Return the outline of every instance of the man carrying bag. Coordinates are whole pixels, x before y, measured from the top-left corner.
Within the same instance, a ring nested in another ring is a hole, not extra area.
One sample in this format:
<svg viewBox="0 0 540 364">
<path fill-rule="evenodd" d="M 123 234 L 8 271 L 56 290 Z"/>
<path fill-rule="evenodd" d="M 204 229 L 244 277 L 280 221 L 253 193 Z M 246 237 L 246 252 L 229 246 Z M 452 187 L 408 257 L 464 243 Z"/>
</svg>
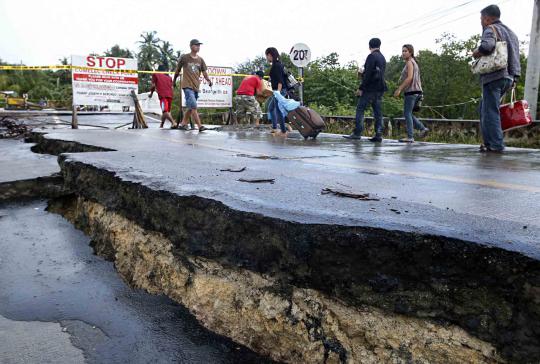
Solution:
<svg viewBox="0 0 540 364">
<path fill-rule="evenodd" d="M 481 23 L 483 27 L 483 32 L 480 46 L 474 51 L 473 56 L 477 60 L 472 67 L 472 72 L 480 75 L 480 82 L 482 86 L 482 99 L 480 113 L 481 130 L 484 143 L 480 148 L 480 152 L 501 152 L 505 149 L 501 124 L 501 119 L 499 110 L 501 99 L 508 90 L 512 88 L 521 74 L 519 50 L 519 41 L 514 32 L 500 21 L 500 9 L 495 5 L 491 5 L 481 10 Z"/>
</svg>

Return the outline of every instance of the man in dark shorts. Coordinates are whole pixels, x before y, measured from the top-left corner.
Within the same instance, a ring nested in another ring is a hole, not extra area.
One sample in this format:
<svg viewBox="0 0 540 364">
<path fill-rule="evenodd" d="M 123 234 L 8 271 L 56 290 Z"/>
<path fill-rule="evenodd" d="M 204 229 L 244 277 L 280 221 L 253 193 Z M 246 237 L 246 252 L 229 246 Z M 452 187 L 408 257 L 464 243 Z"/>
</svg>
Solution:
<svg viewBox="0 0 540 364">
<path fill-rule="evenodd" d="M 171 115 L 171 110 L 173 95 L 173 85 L 171 77 L 167 74 L 163 73 L 153 73 L 152 76 L 152 83 L 149 98 L 151 98 L 155 90 L 158 95 L 162 112 L 160 128 L 163 128 L 165 120 L 170 120 L 172 129 L 177 126 Z M 165 72 L 167 68 L 163 65 L 158 65 L 158 72 Z"/>
<path fill-rule="evenodd" d="M 180 73 L 182 70 L 181 87 L 185 96 L 186 106 L 187 110 L 178 129 L 183 130 L 187 130 L 187 124 L 191 116 L 192 116 L 199 129 L 199 133 L 207 129 L 201 124 L 201 123 L 197 108 L 197 101 L 200 88 L 200 75 L 202 73 L 211 88 L 212 86 L 212 82 L 207 72 L 207 67 L 205 62 L 202 57 L 198 56 L 201 43 L 197 39 L 193 39 L 190 43 L 191 52 L 180 57 L 174 77 L 173 82 L 174 86 Z"/>
</svg>

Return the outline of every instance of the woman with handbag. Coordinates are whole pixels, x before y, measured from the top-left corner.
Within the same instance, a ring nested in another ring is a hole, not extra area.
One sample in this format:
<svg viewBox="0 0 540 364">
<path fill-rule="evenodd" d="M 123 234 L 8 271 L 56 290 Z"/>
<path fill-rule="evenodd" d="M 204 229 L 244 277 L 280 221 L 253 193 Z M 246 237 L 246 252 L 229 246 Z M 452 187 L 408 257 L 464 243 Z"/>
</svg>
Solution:
<svg viewBox="0 0 540 364">
<path fill-rule="evenodd" d="M 404 90 L 404 116 L 407 128 L 407 138 L 403 138 L 399 140 L 400 142 L 413 143 L 414 141 L 414 128 L 415 128 L 421 131 L 420 137 L 425 137 L 429 131 L 413 114 L 415 107 L 423 98 L 423 93 L 421 84 L 420 71 L 414 55 L 414 46 L 407 44 L 402 47 L 402 57 L 406 63 L 401 75 L 400 81 L 400 85 L 393 95 L 398 98 Z"/>
</svg>

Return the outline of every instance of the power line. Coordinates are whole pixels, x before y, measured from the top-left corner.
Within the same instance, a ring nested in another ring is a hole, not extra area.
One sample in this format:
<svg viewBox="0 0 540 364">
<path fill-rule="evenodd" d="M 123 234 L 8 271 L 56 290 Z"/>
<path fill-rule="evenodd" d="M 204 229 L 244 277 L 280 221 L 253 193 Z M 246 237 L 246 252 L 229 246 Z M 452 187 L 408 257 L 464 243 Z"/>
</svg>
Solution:
<svg viewBox="0 0 540 364">
<path fill-rule="evenodd" d="M 470 0 L 448 8 L 439 9 L 426 13 L 421 16 L 395 26 L 372 33 L 375 34 L 383 34 L 392 31 L 394 31 L 407 25 L 410 25 L 420 21 L 425 21 L 420 26 L 424 26 L 451 15 L 454 12 L 462 8 L 482 0 Z M 359 53 L 355 52 L 350 54 L 347 56 L 356 58 Z M 367 36 L 360 39 L 366 40 Z"/>
<path fill-rule="evenodd" d="M 442 17 L 448 16 L 450 12 L 452 12 L 466 6 L 481 0 L 471 0 L 454 6 L 449 8 L 440 9 L 429 12 L 419 17 L 397 25 L 377 32 L 377 34 L 380 34 L 395 30 L 414 23 L 418 21 L 426 20 L 428 18 L 438 15 L 442 13 L 444 14 Z"/>
<path fill-rule="evenodd" d="M 397 38 L 389 41 L 384 42 L 390 44 L 399 40 L 403 41 L 402 40 L 406 38 L 438 28 L 442 26 L 450 24 L 466 18 L 476 14 L 479 12 L 473 12 L 453 19 L 449 21 L 438 24 L 435 26 L 428 28 L 424 28 L 417 31 L 404 36 L 401 36 L 398 40 Z M 499 5 L 503 4 L 511 0 L 503 0 L 498 3 L 498 6 Z"/>
</svg>

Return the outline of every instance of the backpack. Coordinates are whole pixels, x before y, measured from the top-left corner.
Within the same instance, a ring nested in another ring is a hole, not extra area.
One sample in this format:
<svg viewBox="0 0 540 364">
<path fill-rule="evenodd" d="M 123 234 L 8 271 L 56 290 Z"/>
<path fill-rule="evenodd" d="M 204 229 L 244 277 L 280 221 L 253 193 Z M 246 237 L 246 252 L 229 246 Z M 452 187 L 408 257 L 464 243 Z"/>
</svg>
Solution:
<svg viewBox="0 0 540 364">
<path fill-rule="evenodd" d="M 300 84 L 296 79 L 291 72 L 284 67 L 283 66 L 284 75 L 283 73 L 283 78 L 285 82 L 286 98 L 293 99 L 297 101 L 299 101 L 298 91 L 300 87 Z"/>
</svg>

